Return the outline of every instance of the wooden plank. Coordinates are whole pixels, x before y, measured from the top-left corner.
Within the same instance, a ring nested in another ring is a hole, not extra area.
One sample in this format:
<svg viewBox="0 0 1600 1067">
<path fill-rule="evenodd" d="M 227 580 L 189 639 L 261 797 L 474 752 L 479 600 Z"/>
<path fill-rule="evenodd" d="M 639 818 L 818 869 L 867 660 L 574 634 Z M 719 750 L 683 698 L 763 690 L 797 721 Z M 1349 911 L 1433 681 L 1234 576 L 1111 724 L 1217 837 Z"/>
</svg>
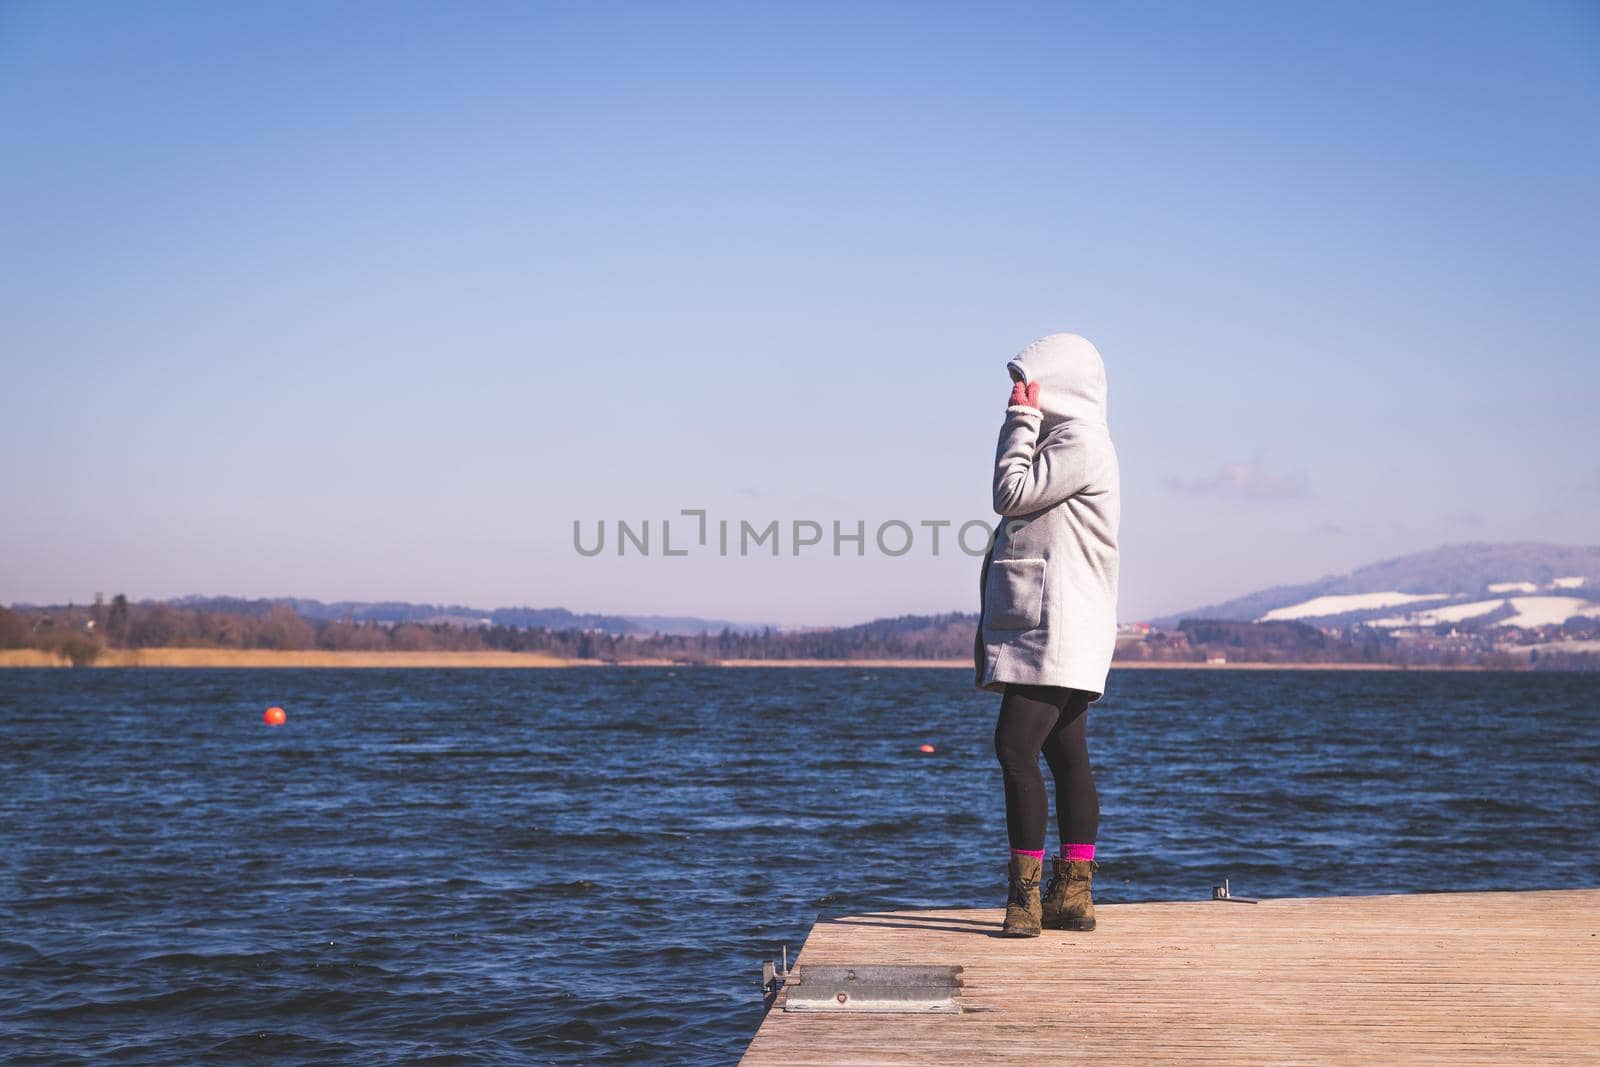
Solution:
<svg viewBox="0 0 1600 1067">
<path fill-rule="evenodd" d="M 947 910 L 876 913 L 818 921 L 795 965 L 830 963 L 961 964 L 963 968 L 962 1015 L 924 1016 L 783 1013 L 781 996 L 741 1060 L 747 1067 L 825 1065 L 1017 1064 L 1032 1056 L 1136 1064 L 1212 1058 L 1226 1064 L 1337 1063 L 1595 1063 L 1600 1060 L 1600 889 L 1279 899 L 1250 904 L 1214 901 L 1097 906 L 1098 930 L 1085 934 L 1051 931 L 1036 939 L 999 938 L 1000 910 Z"/>
</svg>

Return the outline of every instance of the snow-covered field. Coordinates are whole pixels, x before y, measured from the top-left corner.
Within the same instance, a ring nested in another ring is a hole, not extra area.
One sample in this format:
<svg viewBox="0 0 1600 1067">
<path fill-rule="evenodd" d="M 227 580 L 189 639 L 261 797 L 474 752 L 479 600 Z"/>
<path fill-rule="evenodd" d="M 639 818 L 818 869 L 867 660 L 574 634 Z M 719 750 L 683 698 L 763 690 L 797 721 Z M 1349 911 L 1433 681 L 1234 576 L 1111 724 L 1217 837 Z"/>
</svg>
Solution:
<svg viewBox="0 0 1600 1067">
<path fill-rule="evenodd" d="M 1446 599 L 1449 594 L 1431 594 L 1417 595 L 1394 592 L 1320 596 L 1301 603 L 1268 611 L 1257 620 L 1263 622 L 1330 616 L 1392 607 L 1415 602 Z"/>
<path fill-rule="evenodd" d="M 1356 616 L 1389 608 L 1406 609 L 1380 618 L 1348 620 L 1379 628 L 1426 627 L 1463 622 L 1496 612 L 1509 602 L 1516 613 L 1495 625 L 1529 628 L 1560 624 L 1575 616 L 1600 617 L 1600 601 L 1579 596 L 1550 594 L 1585 587 L 1584 576 L 1555 578 L 1541 586 L 1529 581 L 1503 581 L 1486 584 L 1489 594 L 1503 594 L 1465 602 L 1470 593 L 1403 593 L 1396 591 L 1341 595 L 1326 595 L 1270 610 L 1258 618 L 1258 622 L 1313 619 L 1332 621 L 1341 616 Z"/>
<path fill-rule="evenodd" d="M 1600 605 L 1582 598 L 1551 596 L 1513 597 L 1511 602 L 1519 613 L 1508 620 L 1502 625 L 1533 627 L 1558 624 L 1574 616 L 1600 616 Z"/>
<path fill-rule="evenodd" d="M 1493 599 L 1405 613 L 1368 621 L 1366 625 L 1382 628 L 1417 626 L 1425 627 L 1458 622 L 1488 614 L 1499 609 L 1508 600 L 1517 613 L 1495 625 L 1528 628 L 1559 624 L 1574 616 L 1600 616 L 1600 604 L 1581 598 L 1554 596 L 1526 596 Z"/>
<path fill-rule="evenodd" d="M 1488 593 L 1534 593 L 1538 591 L 1538 586 L 1531 582 L 1522 581 L 1520 582 L 1508 582 L 1492 583 L 1487 586 Z"/>
<path fill-rule="evenodd" d="M 1486 600 L 1410 612 L 1367 621 L 1366 625 L 1382 628 L 1392 628 L 1408 626 L 1433 626 L 1445 623 L 1454 623 L 1488 614 L 1500 608 L 1505 602 L 1504 597 Z"/>
</svg>

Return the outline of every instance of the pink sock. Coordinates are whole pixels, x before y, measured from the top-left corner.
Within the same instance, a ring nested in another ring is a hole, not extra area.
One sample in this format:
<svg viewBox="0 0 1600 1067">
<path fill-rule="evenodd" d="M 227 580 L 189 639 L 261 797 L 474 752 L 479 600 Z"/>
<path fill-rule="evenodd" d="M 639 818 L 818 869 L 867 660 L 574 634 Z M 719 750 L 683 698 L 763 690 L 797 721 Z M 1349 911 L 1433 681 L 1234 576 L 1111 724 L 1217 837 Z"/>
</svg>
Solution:
<svg viewBox="0 0 1600 1067">
<path fill-rule="evenodd" d="M 1095 848 L 1094 843 L 1065 843 L 1061 843 L 1061 858 L 1067 862 L 1082 861 L 1090 861 L 1094 860 Z"/>
<path fill-rule="evenodd" d="M 1027 856 L 1042 860 L 1045 854 L 1044 850 L 1026 850 L 1012 848 L 1011 853 L 1015 856 Z"/>
</svg>

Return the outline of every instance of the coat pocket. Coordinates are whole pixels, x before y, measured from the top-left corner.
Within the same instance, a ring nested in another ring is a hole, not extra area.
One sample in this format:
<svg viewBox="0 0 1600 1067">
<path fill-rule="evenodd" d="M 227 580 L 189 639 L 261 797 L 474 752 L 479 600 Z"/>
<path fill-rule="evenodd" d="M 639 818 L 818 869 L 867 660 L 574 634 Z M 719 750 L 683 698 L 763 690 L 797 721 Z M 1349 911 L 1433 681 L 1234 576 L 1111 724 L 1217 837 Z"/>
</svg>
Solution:
<svg viewBox="0 0 1600 1067">
<path fill-rule="evenodd" d="M 1040 621 L 1046 561 L 1041 559 L 992 560 L 985 589 L 984 608 L 984 628 L 999 630 L 1027 630 L 1038 626 Z"/>
</svg>

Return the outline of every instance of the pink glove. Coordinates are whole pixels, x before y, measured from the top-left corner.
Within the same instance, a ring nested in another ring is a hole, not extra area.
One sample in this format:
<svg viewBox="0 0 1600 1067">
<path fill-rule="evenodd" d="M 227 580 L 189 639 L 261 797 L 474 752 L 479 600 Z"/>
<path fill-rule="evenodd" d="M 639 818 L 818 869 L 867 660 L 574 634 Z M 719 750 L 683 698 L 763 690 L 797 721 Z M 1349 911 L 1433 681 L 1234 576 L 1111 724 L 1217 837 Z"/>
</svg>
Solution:
<svg viewBox="0 0 1600 1067">
<path fill-rule="evenodd" d="M 1008 405 L 1015 406 L 1021 405 L 1035 408 L 1039 407 L 1040 384 L 1038 382 L 1024 383 L 1018 380 L 1014 385 Z"/>
</svg>

